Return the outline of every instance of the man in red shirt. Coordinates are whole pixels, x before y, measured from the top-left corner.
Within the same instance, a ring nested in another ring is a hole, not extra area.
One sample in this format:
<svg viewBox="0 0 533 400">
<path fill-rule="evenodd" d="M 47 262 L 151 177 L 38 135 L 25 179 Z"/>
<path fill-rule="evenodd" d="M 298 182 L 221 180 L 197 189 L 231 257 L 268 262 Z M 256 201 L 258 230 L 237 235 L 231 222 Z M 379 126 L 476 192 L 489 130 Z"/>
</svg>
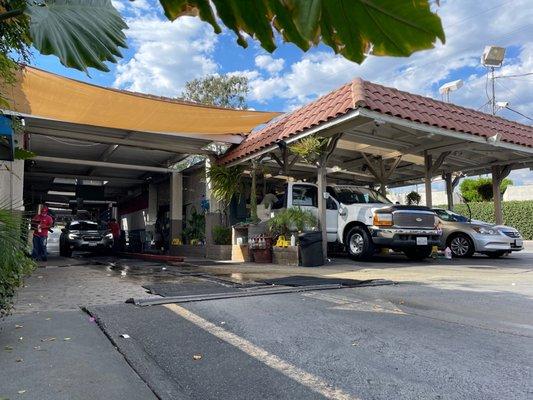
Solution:
<svg viewBox="0 0 533 400">
<path fill-rule="evenodd" d="M 32 259 L 38 260 L 47 261 L 46 241 L 47 239 L 49 230 L 53 224 L 53 219 L 48 213 L 48 208 L 42 205 L 41 212 L 32 219 L 32 226 L 34 230 L 33 237 L 33 244 Z"/>
</svg>

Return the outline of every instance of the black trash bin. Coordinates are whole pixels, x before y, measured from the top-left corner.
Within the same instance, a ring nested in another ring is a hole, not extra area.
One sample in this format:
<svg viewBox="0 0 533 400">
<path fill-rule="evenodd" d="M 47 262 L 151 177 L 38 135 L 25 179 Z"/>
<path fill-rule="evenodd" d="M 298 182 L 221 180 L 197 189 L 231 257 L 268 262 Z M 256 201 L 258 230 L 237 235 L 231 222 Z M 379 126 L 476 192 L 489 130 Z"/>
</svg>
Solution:
<svg viewBox="0 0 533 400">
<path fill-rule="evenodd" d="M 319 230 L 318 232 L 307 232 L 299 234 L 299 238 L 301 257 L 301 263 L 302 267 L 314 267 L 318 266 L 323 265 L 322 238 L 322 234 Z"/>
</svg>

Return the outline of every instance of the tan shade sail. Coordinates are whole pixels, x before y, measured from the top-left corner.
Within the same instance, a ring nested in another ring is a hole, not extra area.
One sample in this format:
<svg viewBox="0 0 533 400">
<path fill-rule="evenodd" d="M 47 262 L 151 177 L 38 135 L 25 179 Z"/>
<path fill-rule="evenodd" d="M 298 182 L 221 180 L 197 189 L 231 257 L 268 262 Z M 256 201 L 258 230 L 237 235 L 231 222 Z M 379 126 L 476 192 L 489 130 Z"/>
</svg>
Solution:
<svg viewBox="0 0 533 400">
<path fill-rule="evenodd" d="M 205 134 L 246 134 L 255 127 L 270 120 L 280 114 L 273 112 L 261 112 L 242 110 L 234 110 L 198 105 L 171 99 L 100 87 L 67 78 L 31 67 L 26 67 L 18 73 L 17 82 L 13 85 L 2 85 L 2 96 L 7 97 L 10 105 L 9 110 L 34 117 L 86 125 L 147 132 Z"/>
</svg>

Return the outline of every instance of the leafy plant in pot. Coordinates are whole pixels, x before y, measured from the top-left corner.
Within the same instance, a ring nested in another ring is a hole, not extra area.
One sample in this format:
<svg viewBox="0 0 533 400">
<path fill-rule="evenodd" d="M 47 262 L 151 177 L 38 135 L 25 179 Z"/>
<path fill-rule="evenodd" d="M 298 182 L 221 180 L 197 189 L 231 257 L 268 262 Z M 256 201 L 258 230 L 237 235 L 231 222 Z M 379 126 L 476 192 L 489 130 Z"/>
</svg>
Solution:
<svg viewBox="0 0 533 400">
<path fill-rule="evenodd" d="M 288 238 L 291 234 L 316 229 L 318 225 L 317 219 L 311 211 L 302 209 L 298 207 L 291 207 L 276 213 L 268 222 L 269 229 L 273 237 L 276 238 L 282 235 Z"/>
</svg>

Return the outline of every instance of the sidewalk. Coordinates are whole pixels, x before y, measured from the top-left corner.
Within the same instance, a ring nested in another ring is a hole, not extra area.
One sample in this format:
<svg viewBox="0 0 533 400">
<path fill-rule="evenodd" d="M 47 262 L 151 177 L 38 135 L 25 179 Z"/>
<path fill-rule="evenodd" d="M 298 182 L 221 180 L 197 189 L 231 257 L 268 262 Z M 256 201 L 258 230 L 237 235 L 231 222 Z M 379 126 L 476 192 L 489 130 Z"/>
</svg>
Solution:
<svg viewBox="0 0 533 400">
<path fill-rule="evenodd" d="M 0 399 L 79 400 L 115 399 L 124 400 L 156 400 L 155 395 L 132 369 L 99 328 L 78 306 L 82 304 L 106 304 L 123 302 L 128 296 L 147 295 L 140 286 L 115 276 L 107 276 L 104 271 L 93 270 L 88 266 L 81 266 L 79 260 L 52 258 L 47 268 L 38 268 L 26 282 L 26 287 L 21 288 L 15 306 L 14 314 L 0 321 L 0 370 L 2 374 L 0 389 Z"/>
</svg>

